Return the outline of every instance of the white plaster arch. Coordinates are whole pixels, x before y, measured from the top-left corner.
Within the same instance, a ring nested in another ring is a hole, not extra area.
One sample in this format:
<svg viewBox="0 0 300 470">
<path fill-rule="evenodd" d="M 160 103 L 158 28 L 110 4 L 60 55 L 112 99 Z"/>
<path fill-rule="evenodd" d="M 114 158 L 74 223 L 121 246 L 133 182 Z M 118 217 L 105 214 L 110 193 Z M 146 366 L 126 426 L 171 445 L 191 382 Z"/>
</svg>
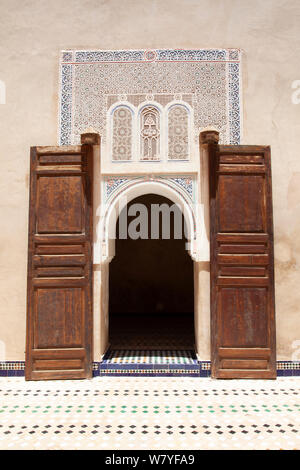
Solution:
<svg viewBox="0 0 300 470">
<path fill-rule="evenodd" d="M 160 113 L 162 116 L 164 108 L 163 107 L 160 103 L 154 100 L 145 100 L 138 105 L 137 110 L 137 115 L 139 116 L 143 109 L 149 106 L 157 108 L 157 109 Z"/>
<path fill-rule="evenodd" d="M 167 114 L 172 106 L 173 107 L 174 105 L 178 105 L 182 106 L 186 108 L 190 115 L 191 116 L 192 116 L 193 110 L 192 108 L 187 102 L 182 100 L 177 100 L 175 99 L 171 101 L 165 106 L 165 110 Z"/>
<path fill-rule="evenodd" d="M 208 241 L 206 240 L 204 223 L 203 208 L 201 204 L 193 204 L 187 195 L 178 187 L 174 187 L 165 180 L 159 180 L 154 178 L 148 180 L 135 182 L 133 181 L 113 195 L 111 199 L 101 207 L 101 214 L 97 229 L 97 240 L 94 247 L 94 264 L 110 262 L 115 254 L 115 240 L 116 224 L 119 216 L 123 208 L 132 200 L 142 195 L 149 194 L 155 194 L 163 196 L 167 198 L 177 205 L 183 214 L 187 228 L 186 238 L 187 236 L 187 250 L 194 261 L 204 261 L 208 260 Z"/>
</svg>

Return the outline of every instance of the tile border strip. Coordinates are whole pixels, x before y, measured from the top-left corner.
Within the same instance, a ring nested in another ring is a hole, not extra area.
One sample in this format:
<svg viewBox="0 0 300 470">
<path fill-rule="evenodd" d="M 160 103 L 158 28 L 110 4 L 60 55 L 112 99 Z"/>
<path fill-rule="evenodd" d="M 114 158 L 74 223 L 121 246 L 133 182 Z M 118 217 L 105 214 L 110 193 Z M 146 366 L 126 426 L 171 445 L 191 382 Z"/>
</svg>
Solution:
<svg viewBox="0 0 300 470">
<path fill-rule="evenodd" d="M 105 364 L 98 362 L 93 362 L 93 377 L 102 376 L 148 376 L 157 377 L 162 376 L 201 377 L 210 377 L 210 361 L 199 361 L 198 365 L 170 364 L 128 364 L 124 365 L 116 364 Z M 4 361 L 0 363 L 0 377 L 24 377 L 25 373 L 25 361 Z M 284 376 L 300 376 L 300 361 L 277 361 L 277 377 Z"/>
</svg>

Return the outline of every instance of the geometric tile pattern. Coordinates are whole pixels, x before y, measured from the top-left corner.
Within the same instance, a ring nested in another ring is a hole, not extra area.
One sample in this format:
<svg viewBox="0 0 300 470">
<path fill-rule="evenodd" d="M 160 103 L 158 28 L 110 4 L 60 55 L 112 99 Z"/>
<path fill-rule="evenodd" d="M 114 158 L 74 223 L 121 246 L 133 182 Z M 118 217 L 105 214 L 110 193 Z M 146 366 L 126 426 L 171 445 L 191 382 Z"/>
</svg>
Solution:
<svg viewBox="0 0 300 470">
<path fill-rule="evenodd" d="M 294 371 L 293 375 L 300 375 L 300 361 L 277 361 L 277 368 L 278 372 L 281 371 L 287 372 L 291 370 Z"/>
<path fill-rule="evenodd" d="M 103 359 L 103 363 L 112 364 L 138 364 L 142 363 L 147 364 L 197 364 L 197 359 L 194 351 L 183 351 L 169 350 L 165 351 L 155 350 L 144 351 L 128 350 L 109 350 Z"/>
<path fill-rule="evenodd" d="M 177 365 L 173 366 L 169 365 L 161 366 L 162 367 L 156 366 L 146 365 L 140 368 L 135 365 L 131 366 L 130 365 L 108 366 L 100 364 L 99 365 L 98 369 L 94 370 L 93 376 L 137 376 L 143 376 L 147 377 L 154 376 L 165 376 L 172 377 L 193 376 L 198 377 L 202 376 L 201 372 L 199 365 L 190 366 L 182 365 L 184 366 Z M 207 373 L 202 375 L 204 376 L 208 376 Z"/>
<path fill-rule="evenodd" d="M 27 382 L 22 378 L 0 378 L 0 449 L 132 449 L 253 449 L 300 449 L 300 402 L 299 377 L 279 378 L 275 381 L 265 380 L 208 380 L 200 378 L 183 378 L 179 381 L 175 378 L 163 377 L 159 378 L 99 377 L 89 381 L 67 381 Z"/>
<path fill-rule="evenodd" d="M 25 368 L 25 362 L 23 361 L 2 361 L 4 362 L 0 362 L 0 370 L 4 371 L 7 370 L 24 370 Z"/>
</svg>

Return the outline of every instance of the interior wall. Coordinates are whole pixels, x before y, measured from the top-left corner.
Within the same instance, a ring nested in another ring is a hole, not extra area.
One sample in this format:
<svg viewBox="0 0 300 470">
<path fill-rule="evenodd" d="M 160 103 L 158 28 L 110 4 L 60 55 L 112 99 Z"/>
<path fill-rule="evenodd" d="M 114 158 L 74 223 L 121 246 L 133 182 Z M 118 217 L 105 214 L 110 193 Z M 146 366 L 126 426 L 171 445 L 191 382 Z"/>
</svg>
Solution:
<svg viewBox="0 0 300 470">
<path fill-rule="evenodd" d="M 300 32 L 300 3 L 296 0 L 254 0 L 250 2 L 234 0 L 120 0 L 52 0 L 50 5 L 48 0 L 8 1 L 0 0 L 1 29 L 0 34 L 0 78 L 5 84 L 6 96 L 0 105 L 0 193 L 1 229 L 0 237 L 1 323 L 0 335 L 2 360 L 24 360 L 26 311 L 28 191 L 29 171 L 29 146 L 34 145 L 53 145 L 57 143 L 58 116 L 58 74 L 59 50 L 68 48 L 91 49 L 237 47 L 243 50 L 242 78 L 243 82 L 243 144 L 272 145 L 273 198 L 274 206 L 277 348 L 279 360 L 291 360 L 300 336 L 299 304 L 300 220 L 298 216 L 300 208 L 300 161 L 299 157 L 300 107 L 296 86 L 299 78 Z M 205 268 L 202 275 L 207 276 Z"/>
</svg>

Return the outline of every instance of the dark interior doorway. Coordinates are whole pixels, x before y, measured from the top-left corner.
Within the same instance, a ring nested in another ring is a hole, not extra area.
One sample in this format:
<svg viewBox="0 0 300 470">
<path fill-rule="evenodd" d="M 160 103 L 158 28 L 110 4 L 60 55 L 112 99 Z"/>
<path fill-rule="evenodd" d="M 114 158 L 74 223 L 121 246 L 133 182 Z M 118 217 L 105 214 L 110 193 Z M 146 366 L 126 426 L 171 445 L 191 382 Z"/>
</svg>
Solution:
<svg viewBox="0 0 300 470">
<path fill-rule="evenodd" d="M 115 256 L 110 264 L 109 293 L 109 326 L 110 348 L 115 349 L 134 349 L 189 350 L 194 349 L 194 298 L 193 275 L 193 262 L 186 249 L 186 240 L 183 235 L 181 239 L 176 239 L 174 235 L 174 216 L 171 212 L 170 239 L 162 239 L 162 220 L 160 216 L 159 239 L 120 239 L 119 232 L 121 214 L 117 224 L 117 234 Z M 148 194 L 139 197 L 130 202 L 124 210 L 128 212 L 133 204 L 144 204 L 148 213 L 148 234 L 151 235 L 151 205 L 155 204 L 172 206 L 173 202 L 166 198 L 153 194 Z M 128 226 L 135 217 L 127 216 Z M 184 220 L 182 216 L 182 228 L 184 228 Z"/>
</svg>

